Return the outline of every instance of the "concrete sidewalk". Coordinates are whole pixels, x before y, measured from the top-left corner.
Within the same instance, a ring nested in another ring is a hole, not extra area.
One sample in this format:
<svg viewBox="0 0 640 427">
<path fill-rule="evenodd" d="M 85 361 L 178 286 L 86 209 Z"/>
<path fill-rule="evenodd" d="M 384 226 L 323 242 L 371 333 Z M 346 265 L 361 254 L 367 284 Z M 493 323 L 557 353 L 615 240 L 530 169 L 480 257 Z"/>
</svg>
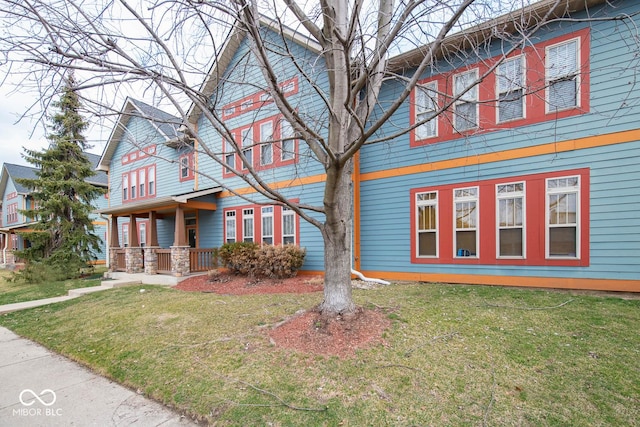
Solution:
<svg viewBox="0 0 640 427">
<path fill-rule="evenodd" d="M 7 329 L 0 326 L 0 425 L 15 426 L 161 426 L 189 426 L 195 424 L 155 402 L 145 398 L 128 389 L 91 372 L 87 369 L 28 340 L 20 337 Z"/>
</svg>

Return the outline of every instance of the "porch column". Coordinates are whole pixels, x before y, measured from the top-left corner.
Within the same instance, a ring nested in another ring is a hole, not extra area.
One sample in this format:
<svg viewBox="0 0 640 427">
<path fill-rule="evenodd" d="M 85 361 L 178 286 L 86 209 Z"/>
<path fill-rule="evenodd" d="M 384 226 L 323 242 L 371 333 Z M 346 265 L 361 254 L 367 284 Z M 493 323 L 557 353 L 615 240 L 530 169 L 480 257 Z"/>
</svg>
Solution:
<svg viewBox="0 0 640 427">
<path fill-rule="evenodd" d="M 136 218 L 133 214 L 129 216 L 130 220 L 129 225 L 129 246 L 125 250 L 126 273 L 140 273 L 144 271 L 144 266 L 143 251 L 139 244 L 137 230 Z"/>
<path fill-rule="evenodd" d="M 109 262 L 109 271 L 112 272 L 117 271 L 118 266 L 117 255 L 116 251 L 120 248 L 119 239 L 118 221 L 118 217 L 112 214 L 109 221 L 110 235 L 108 252 Z"/>
<path fill-rule="evenodd" d="M 147 231 L 148 235 L 149 245 L 144 250 L 144 270 L 145 274 L 157 274 L 158 266 L 158 259 L 157 250 L 159 247 L 157 235 L 156 212 L 154 211 L 150 211 L 148 216 L 149 220 Z"/>
<path fill-rule="evenodd" d="M 184 213 L 181 204 L 176 209 L 175 221 L 174 244 L 171 248 L 171 271 L 174 276 L 179 277 L 189 274 L 190 270 L 189 247 L 186 240 L 186 234 L 184 217 Z"/>
<path fill-rule="evenodd" d="M 5 259 L 5 263 L 9 265 L 14 264 L 15 264 L 15 259 L 14 252 L 13 252 L 16 248 L 15 249 L 13 244 L 14 240 L 13 237 L 14 233 L 13 232 L 9 232 L 7 236 L 7 247 L 10 249 L 6 250 Z"/>
</svg>

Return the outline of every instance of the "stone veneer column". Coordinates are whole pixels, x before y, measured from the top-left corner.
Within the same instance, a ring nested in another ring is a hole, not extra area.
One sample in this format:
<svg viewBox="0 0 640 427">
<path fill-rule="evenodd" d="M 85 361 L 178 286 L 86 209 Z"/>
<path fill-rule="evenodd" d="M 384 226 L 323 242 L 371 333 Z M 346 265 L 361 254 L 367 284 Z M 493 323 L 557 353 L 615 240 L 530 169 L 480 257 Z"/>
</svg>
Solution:
<svg viewBox="0 0 640 427">
<path fill-rule="evenodd" d="M 174 276 L 179 277 L 190 274 L 190 269 L 189 246 L 171 246 L 171 271 Z"/>
<path fill-rule="evenodd" d="M 15 264 L 15 258 L 14 254 L 12 250 L 8 250 L 7 249 L 6 254 L 5 264 L 10 265 Z"/>
<path fill-rule="evenodd" d="M 117 253 L 116 251 L 121 248 L 119 248 L 111 247 L 113 248 L 109 248 L 108 252 L 109 256 L 109 272 L 113 272 L 117 271 L 118 266 L 117 265 Z"/>
<path fill-rule="evenodd" d="M 139 247 L 126 247 L 125 251 L 126 273 L 142 273 L 144 270 L 143 248 Z"/>
<path fill-rule="evenodd" d="M 156 251 L 160 247 L 145 247 L 144 252 L 144 270 L 145 274 L 157 274 L 158 266 L 158 256 Z"/>
</svg>

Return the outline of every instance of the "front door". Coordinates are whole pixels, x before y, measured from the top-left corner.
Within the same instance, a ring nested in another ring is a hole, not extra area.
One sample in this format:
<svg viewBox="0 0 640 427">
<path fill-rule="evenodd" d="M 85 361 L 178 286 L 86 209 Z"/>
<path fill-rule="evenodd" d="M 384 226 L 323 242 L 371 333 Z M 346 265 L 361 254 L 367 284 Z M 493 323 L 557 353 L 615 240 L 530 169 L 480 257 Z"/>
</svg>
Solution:
<svg viewBox="0 0 640 427">
<path fill-rule="evenodd" d="M 185 218 L 185 226 L 187 235 L 187 239 L 188 243 L 191 248 L 197 248 L 197 222 L 196 218 Z"/>
</svg>

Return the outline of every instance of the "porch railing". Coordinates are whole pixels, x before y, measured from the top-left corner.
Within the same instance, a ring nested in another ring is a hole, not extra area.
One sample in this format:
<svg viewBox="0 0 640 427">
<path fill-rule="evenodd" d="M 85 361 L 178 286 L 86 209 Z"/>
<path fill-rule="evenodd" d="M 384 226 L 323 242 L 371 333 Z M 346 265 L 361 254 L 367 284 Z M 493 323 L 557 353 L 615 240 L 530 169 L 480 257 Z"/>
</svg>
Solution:
<svg viewBox="0 0 640 427">
<path fill-rule="evenodd" d="M 126 266 L 125 249 L 116 249 L 116 270 L 119 271 L 126 271 Z"/>
<path fill-rule="evenodd" d="M 190 272 L 201 272 L 211 270 L 213 266 L 213 248 L 190 248 Z"/>
<path fill-rule="evenodd" d="M 171 273 L 171 249 L 156 249 L 158 267 L 157 269 L 158 273 L 165 273 L 163 274 Z"/>
</svg>

